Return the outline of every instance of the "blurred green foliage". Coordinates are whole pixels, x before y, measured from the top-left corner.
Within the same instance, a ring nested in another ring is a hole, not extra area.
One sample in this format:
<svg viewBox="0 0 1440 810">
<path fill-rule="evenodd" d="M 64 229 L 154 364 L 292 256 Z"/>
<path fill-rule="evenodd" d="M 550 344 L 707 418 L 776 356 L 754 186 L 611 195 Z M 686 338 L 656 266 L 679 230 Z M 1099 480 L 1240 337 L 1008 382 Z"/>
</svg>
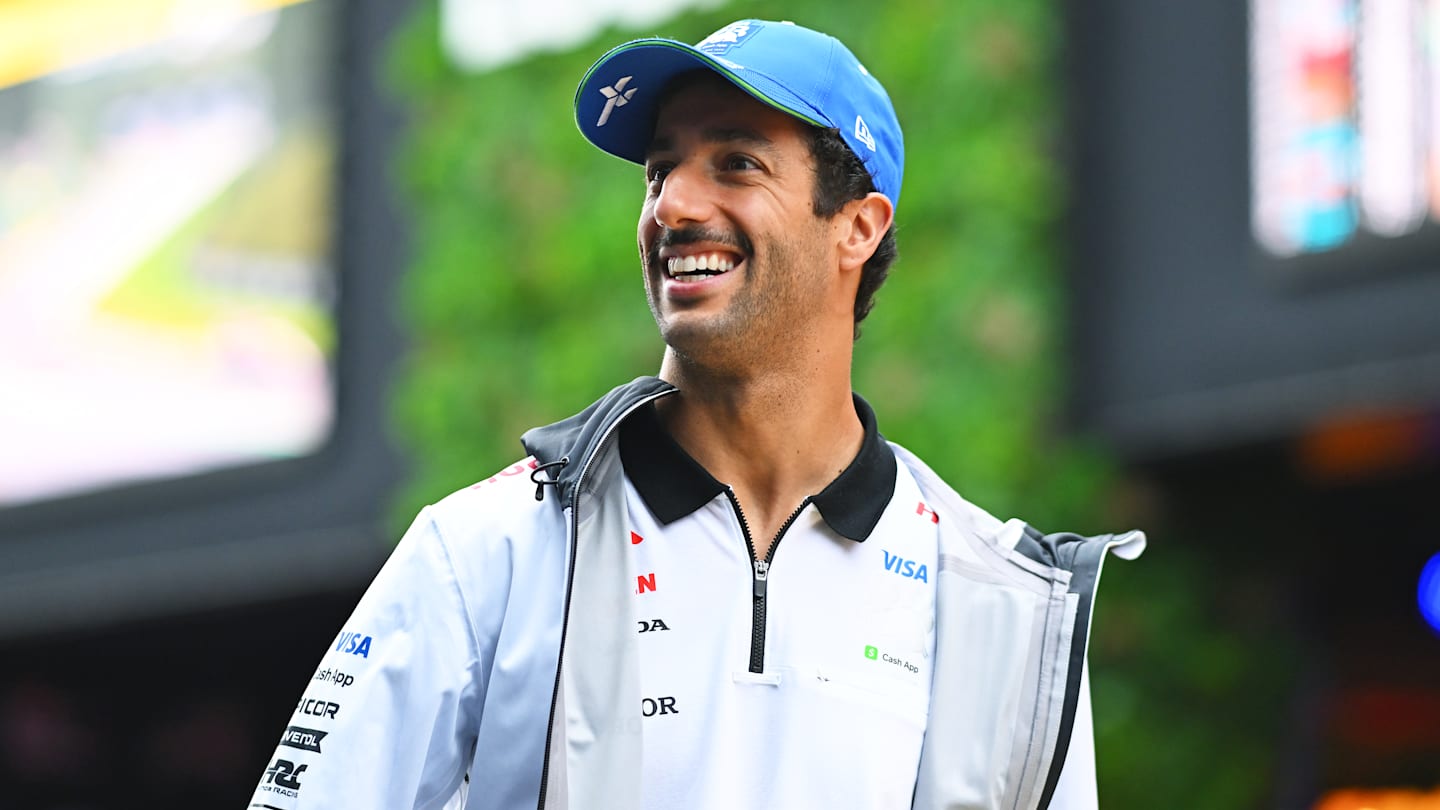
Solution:
<svg viewBox="0 0 1440 810">
<path fill-rule="evenodd" d="M 1041 0 L 905 0 L 857 7 L 818 0 L 730 3 L 714 11 L 690 12 L 652 31 L 608 31 L 569 53 L 535 55 L 499 70 L 469 75 L 451 66 L 440 48 L 436 5 L 425 3 L 390 51 L 390 80 L 413 118 L 397 171 L 411 201 L 414 253 L 402 304 L 415 341 L 397 401 L 397 420 L 414 461 L 414 475 L 396 510 L 402 524 L 423 504 L 484 477 L 522 455 L 517 436 L 525 429 L 570 415 L 619 382 L 657 370 L 662 348 L 645 303 L 633 232 L 644 189 L 641 169 L 590 148 L 573 125 L 574 86 L 594 59 L 622 40 L 659 33 L 693 42 L 739 17 L 787 19 L 838 35 L 889 88 L 905 129 L 908 161 L 898 220 L 901 257 L 864 328 L 856 353 L 855 387 L 873 403 L 886 436 L 916 449 L 965 496 L 1002 517 L 1020 514 L 1040 527 L 1092 532 L 1117 529 L 1116 472 L 1103 454 L 1056 429 L 1063 382 L 1059 222 L 1066 201 L 1057 147 L 1062 134 L 1055 62 L 1060 32 L 1057 7 Z M 1109 565 L 1092 650 L 1102 802 L 1106 808 L 1244 808 L 1266 803 L 1272 721 L 1279 676 L 1257 676 L 1254 639 L 1211 617 L 1205 559 L 1153 549 L 1142 562 Z"/>
</svg>

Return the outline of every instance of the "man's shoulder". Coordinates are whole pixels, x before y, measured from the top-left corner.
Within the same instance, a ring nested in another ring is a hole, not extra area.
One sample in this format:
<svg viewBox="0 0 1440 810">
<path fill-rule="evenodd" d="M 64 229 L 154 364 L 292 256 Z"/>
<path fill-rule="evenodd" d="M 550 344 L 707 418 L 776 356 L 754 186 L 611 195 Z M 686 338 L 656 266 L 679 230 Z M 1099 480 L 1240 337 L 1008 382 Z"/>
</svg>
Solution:
<svg viewBox="0 0 1440 810">
<path fill-rule="evenodd" d="M 917 485 L 928 508 L 933 509 L 938 523 L 953 529 L 957 528 L 978 537 L 995 537 L 1002 529 L 1005 523 L 987 511 L 966 499 L 917 455 L 903 446 L 893 442 L 889 442 L 898 463 L 899 468 L 907 472 Z"/>
<path fill-rule="evenodd" d="M 643 377 L 617 387 L 580 412 L 562 421 L 527 431 L 521 440 L 529 455 L 431 504 L 424 514 L 448 546 L 462 547 L 507 542 L 533 535 L 563 533 L 562 506 L 570 501 L 572 488 L 582 469 L 603 446 L 615 423 L 639 403 L 674 390 L 668 384 L 654 378 Z"/>
<path fill-rule="evenodd" d="M 1134 559 L 1142 553 L 1146 545 L 1145 532 L 1131 530 L 1115 534 L 1085 536 L 1070 532 L 1045 534 L 1017 517 L 1003 521 L 965 499 L 913 453 L 891 442 L 900 467 L 910 472 L 924 496 L 931 505 L 942 528 L 942 545 L 945 538 L 964 538 L 978 543 L 1032 571 L 1037 568 L 1069 570 L 1090 566 L 1098 570 L 1098 562 L 1109 550 L 1126 559 Z M 959 549 L 965 544 L 950 543 L 948 548 Z"/>
<path fill-rule="evenodd" d="M 448 545 L 458 550 L 475 544 L 510 539 L 548 529 L 558 524 L 561 511 L 554 487 L 538 483 L 547 479 L 546 472 L 535 457 L 529 456 L 503 467 L 487 477 L 454 492 L 427 507 L 426 514 Z M 537 488 L 542 497 L 537 500 Z"/>
<path fill-rule="evenodd" d="M 435 505 L 460 510 L 477 507 L 502 505 L 515 500 L 528 489 L 533 502 L 536 481 L 531 479 L 543 476 L 535 474 L 541 463 L 531 455 L 507 465 L 490 475 L 448 495 Z"/>
</svg>

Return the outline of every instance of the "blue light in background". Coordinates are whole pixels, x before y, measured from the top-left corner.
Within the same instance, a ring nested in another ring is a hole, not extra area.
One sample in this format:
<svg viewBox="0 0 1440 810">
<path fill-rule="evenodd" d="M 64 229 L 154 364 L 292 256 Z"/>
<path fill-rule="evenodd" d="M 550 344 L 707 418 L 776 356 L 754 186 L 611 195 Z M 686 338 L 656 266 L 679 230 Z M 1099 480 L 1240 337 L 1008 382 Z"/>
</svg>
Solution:
<svg viewBox="0 0 1440 810">
<path fill-rule="evenodd" d="M 1440 552 L 1429 558 L 1422 570 L 1419 580 L 1417 592 L 1417 597 L 1420 613 L 1434 630 L 1440 633 Z"/>
</svg>

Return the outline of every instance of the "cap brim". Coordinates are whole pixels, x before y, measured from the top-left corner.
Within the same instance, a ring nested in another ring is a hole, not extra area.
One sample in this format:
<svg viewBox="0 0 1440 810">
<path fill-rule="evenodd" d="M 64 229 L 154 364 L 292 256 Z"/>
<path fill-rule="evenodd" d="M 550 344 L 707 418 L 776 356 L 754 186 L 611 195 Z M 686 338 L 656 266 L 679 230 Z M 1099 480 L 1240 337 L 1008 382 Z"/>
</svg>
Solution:
<svg viewBox="0 0 1440 810">
<path fill-rule="evenodd" d="M 581 81 L 575 96 L 576 122 L 583 135 L 601 150 L 629 161 L 643 164 L 651 142 L 661 94 L 675 76 L 698 69 L 712 70 L 758 100 L 816 126 L 833 127 L 820 113 L 782 85 L 760 72 L 708 54 L 688 44 L 667 38 L 648 38 L 619 45 L 596 61 Z"/>
</svg>

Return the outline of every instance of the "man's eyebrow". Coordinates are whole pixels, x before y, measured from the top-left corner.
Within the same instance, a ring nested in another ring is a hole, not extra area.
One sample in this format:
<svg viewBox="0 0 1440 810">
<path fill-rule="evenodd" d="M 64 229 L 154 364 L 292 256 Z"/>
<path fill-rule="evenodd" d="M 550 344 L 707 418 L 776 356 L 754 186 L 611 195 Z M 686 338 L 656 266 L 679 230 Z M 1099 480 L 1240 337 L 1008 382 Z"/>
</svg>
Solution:
<svg viewBox="0 0 1440 810">
<path fill-rule="evenodd" d="M 702 130 L 701 137 L 703 142 L 710 144 L 737 143 L 755 147 L 771 147 L 775 142 L 758 131 L 743 127 L 713 127 Z M 655 137 L 647 148 L 645 154 L 647 159 L 655 153 L 668 151 L 674 148 L 673 139 L 664 135 Z"/>
</svg>

